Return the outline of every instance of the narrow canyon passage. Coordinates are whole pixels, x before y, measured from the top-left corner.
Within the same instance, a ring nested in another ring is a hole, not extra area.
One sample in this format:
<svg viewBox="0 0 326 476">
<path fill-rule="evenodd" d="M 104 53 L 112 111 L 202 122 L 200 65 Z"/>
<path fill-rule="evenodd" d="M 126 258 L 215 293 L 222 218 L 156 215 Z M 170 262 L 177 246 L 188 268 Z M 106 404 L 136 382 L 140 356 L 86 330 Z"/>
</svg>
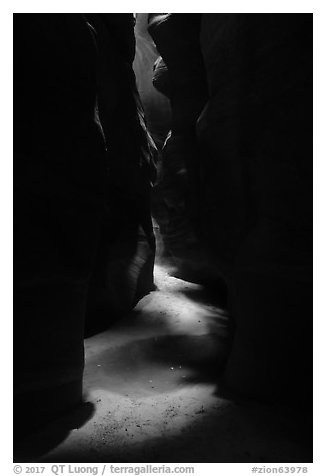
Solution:
<svg viewBox="0 0 326 476">
<path fill-rule="evenodd" d="M 14 406 L 14 462 L 236 462 L 297 463 L 312 462 L 312 150 L 312 14 L 156 13 L 15 14 L 15 161 Z"/>
<path fill-rule="evenodd" d="M 218 306 L 201 286 L 170 276 L 162 265 L 155 265 L 156 290 L 143 298 L 132 312 L 103 332 L 85 340 L 84 406 L 28 437 L 20 446 L 25 449 L 17 452 L 16 460 L 51 462 L 215 462 L 271 462 L 275 461 L 302 462 L 310 460 L 310 451 L 307 445 L 308 436 L 301 432 L 306 417 L 302 413 L 251 402 L 245 402 L 223 393 L 222 384 L 218 382 L 218 366 L 223 360 L 227 348 L 228 320 L 225 311 Z"/>
</svg>

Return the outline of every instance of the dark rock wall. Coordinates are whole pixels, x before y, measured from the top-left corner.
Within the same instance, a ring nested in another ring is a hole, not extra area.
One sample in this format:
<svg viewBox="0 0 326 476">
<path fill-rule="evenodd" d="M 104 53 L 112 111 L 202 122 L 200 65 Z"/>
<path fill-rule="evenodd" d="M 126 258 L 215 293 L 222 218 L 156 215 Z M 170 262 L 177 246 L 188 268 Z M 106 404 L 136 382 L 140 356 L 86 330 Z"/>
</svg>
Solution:
<svg viewBox="0 0 326 476">
<path fill-rule="evenodd" d="M 296 14 L 242 15 L 203 15 L 201 42 L 210 90 L 210 100 L 198 123 L 198 139 L 200 143 L 204 186 L 202 226 L 207 245 L 214 255 L 220 255 L 221 263 L 231 264 L 231 306 L 238 325 L 234 345 L 227 371 L 227 378 L 231 385 L 244 391 L 281 398 L 285 393 L 299 399 L 310 391 L 312 328 L 311 272 L 312 238 L 312 16 Z M 304 388 L 300 396 L 296 396 L 299 382 L 304 382 Z"/>
<path fill-rule="evenodd" d="M 312 49 L 311 19 L 309 15 L 281 14 L 241 14 L 237 15 L 203 15 L 201 41 L 211 98 L 198 122 L 198 137 L 202 150 L 201 157 L 206 191 L 216 188 L 214 199 L 204 193 L 203 198 L 207 212 L 203 219 L 208 244 L 216 249 L 216 241 L 211 242 L 211 237 L 216 235 L 221 241 L 219 248 L 224 250 L 225 261 L 231 263 L 244 239 L 262 222 L 278 226 L 279 236 L 272 236 L 266 229 L 266 240 L 262 236 L 261 243 L 270 247 L 270 258 L 272 262 L 309 262 L 311 213 L 311 180 L 312 98 Z M 212 223 L 217 214 L 223 226 Z M 219 182 L 210 183 L 210 177 L 221 177 Z M 266 241 L 270 235 L 270 246 Z M 257 252 L 262 252 L 262 248 L 258 247 Z"/>
<path fill-rule="evenodd" d="M 47 420 L 79 402 L 82 396 L 83 342 L 86 310 L 88 328 L 107 325 L 115 314 L 131 309 L 140 297 L 152 289 L 155 245 L 152 229 L 149 206 L 150 189 L 155 173 L 132 67 L 135 52 L 134 23 L 132 14 L 93 15 L 89 18 L 78 14 L 14 14 L 14 23 L 14 301 L 14 371 L 15 421 L 18 433 Z"/>
<path fill-rule="evenodd" d="M 166 245 L 177 261 L 193 263 L 197 256 L 197 280 L 211 267 L 223 276 L 228 285 L 230 309 L 236 325 L 234 342 L 226 372 L 227 385 L 243 393 L 274 400 L 286 397 L 306 401 L 311 389 L 312 300 L 311 244 L 312 230 L 312 14 L 151 14 L 149 30 L 166 65 L 172 112 L 171 135 L 163 150 L 162 170 L 156 192 L 159 205 L 157 215 Z M 196 243 L 197 255 L 189 242 Z"/>
<path fill-rule="evenodd" d="M 107 145 L 107 194 L 108 204 L 106 218 L 103 223 L 102 234 L 95 271 L 92 278 L 88 307 L 90 313 L 96 311 L 105 321 L 108 310 L 117 313 L 126 312 L 145 294 L 153 287 L 153 270 L 155 245 L 150 212 L 150 203 L 151 183 L 155 180 L 156 172 L 153 156 L 156 152 L 154 144 L 146 129 L 144 113 L 137 89 L 135 76 L 132 67 L 136 46 L 134 31 L 134 19 L 132 14 L 87 14 L 87 18 L 94 29 L 99 52 L 98 91 L 98 111 Z"/>
</svg>

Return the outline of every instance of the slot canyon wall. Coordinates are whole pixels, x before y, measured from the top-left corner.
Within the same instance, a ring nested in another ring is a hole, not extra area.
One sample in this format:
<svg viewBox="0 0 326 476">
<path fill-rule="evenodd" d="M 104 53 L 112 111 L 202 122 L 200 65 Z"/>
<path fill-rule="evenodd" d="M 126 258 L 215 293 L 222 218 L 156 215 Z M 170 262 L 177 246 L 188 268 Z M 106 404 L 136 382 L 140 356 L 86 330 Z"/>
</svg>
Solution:
<svg viewBox="0 0 326 476">
<path fill-rule="evenodd" d="M 106 325 L 113 319 L 132 308 L 139 299 L 153 288 L 153 271 L 155 244 L 150 215 L 150 190 L 156 174 L 152 156 L 156 149 L 147 133 L 132 68 L 135 52 L 134 19 L 132 14 L 14 14 L 14 25 L 14 242 L 14 419 L 16 435 L 22 433 L 60 414 L 81 401 L 84 358 L 83 340 L 85 329 L 88 334 Z"/>
<path fill-rule="evenodd" d="M 170 128 L 171 118 L 171 110 L 168 98 L 153 85 L 153 72 L 156 64 L 159 59 L 159 54 L 155 45 L 148 31 L 148 14 L 144 13 L 136 13 L 135 35 L 136 47 L 135 56 L 133 64 L 133 68 L 135 73 L 139 94 L 145 111 L 147 126 L 157 145 L 160 151 Z"/>
<path fill-rule="evenodd" d="M 217 282 L 222 279 L 227 285 L 229 306 L 235 329 L 233 344 L 225 373 L 226 384 L 241 394 L 270 401 L 288 401 L 305 405 L 311 401 L 312 383 L 312 14 L 149 14 L 149 31 L 161 56 L 154 74 L 154 85 L 170 99 L 172 112 L 171 131 L 161 153 L 158 182 L 154 190 L 153 213 L 159 224 L 167 252 L 184 275 L 196 281 Z"/>
</svg>

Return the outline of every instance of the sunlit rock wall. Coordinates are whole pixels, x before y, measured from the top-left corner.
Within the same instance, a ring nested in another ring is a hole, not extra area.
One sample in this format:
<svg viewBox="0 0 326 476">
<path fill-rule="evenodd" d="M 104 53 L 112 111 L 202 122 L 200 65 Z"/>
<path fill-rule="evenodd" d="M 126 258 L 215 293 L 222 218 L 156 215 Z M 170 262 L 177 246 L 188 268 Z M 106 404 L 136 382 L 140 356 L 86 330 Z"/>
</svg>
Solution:
<svg viewBox="0 0 326 476">
<path fill-rule="evenodd" d="M 209 259 L 205 259 L 205 251 L 202 247 L 199 239 L 199 195 L 200 191 L 199 152 L 196 137 L 196 121 L 208 98 L 207 83 L 203 60 L 200 48 L 200 36 L 201 14 L 149 14 L 149 31 L 163 59 L 160 63 L 156 64 L 154 85 L 169 97 L 172 111 L 171 124 L 171 131 L 163 147 L 157 185 L 154 191 L 154 203 L 153 212 L 159 224 L 167 252 L 183 277 L 205 280 L 209 272 Z"/>
<path fill-rule="evenodd" d="M 153 86 L 154 63 L 158 59 L 159 55 L 153 41 L 148 32 L 148 13 L 136 13 L 135 35 L 136 41 L 136 49 L 135 58 L 133 63 L 133 67 L 136 76 L 138 89 L 146 115 L 146 120 L 148 127 L 159 147 L 162 144 L 169 129 L 171 117 L 170 105 L 167 98 Z"/>
</svg>

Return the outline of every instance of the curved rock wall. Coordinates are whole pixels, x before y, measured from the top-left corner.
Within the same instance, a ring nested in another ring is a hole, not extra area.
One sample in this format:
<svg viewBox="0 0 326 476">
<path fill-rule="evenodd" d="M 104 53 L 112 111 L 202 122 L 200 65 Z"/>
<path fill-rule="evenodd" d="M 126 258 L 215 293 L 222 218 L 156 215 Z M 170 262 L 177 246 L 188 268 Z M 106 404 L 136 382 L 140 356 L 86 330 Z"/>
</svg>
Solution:
<svg viewBox="0 0 326 476">
<path fill-rule="evenodd" d="M 83 343 L 86 310 L 88 329 L 108 324 L 115 314 L 131 309 L 139 298 L 152 289 L 155 246 L 149 207 L 151 185 L 155 172 L 132 67 L 135 52 L 134 23 L 132 14 L 116 14 L 83 16 L 78 14 L 14 14 L 14 127 L 15 149 L 14 183 L 15 189 L 14 227 L 15 235 L 14 247 L 15 259 L 14 373 L 15 423 L 18 433 L 28 430 L 80 402 L 82 397 Z"/>
<path fill-rule="evenodd" d="M 226 371 L 226 379 L 229 386 L 245 394 L 275 400 L 285 397 L 305 401 L 310 397 L 312 368 L 312 301 L 311 244 L 312 228 L 312 14 L 150 14 L 149 30 L 167 67 L 172 111 L 171 136 L 164 147 L 157 201 L 165 212 L 157 215 L 167 247 L 177 260 L 192 262 L 196 259 L 191 243 L 196 242 L 197 258 L 197 279 L 210 267 L 223 276 L 228 286 L 230 308 L 236 327 L 234 343 Z M 302 391 L 298 393 L 300 382 Z"/>
</svg>

